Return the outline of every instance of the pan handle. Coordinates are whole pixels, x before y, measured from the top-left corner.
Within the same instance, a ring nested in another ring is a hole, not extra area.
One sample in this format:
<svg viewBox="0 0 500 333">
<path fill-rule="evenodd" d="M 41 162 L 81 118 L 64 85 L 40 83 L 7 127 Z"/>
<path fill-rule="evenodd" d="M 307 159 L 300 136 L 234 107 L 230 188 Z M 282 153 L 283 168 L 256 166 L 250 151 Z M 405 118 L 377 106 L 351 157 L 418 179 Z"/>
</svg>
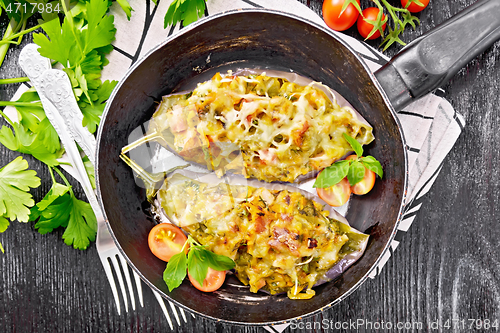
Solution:
<svg viewBox="0 0 500 333">
<path fill-rule="evenodd" d="M 446 82 L 469 62 L 500 38 L 500 0 L 480 0 L 412 42 L 374 74 L 384 90 L 396 111 L 401 110 L 407 105 L 413 101 L 438 88 Z"/>
</svg>

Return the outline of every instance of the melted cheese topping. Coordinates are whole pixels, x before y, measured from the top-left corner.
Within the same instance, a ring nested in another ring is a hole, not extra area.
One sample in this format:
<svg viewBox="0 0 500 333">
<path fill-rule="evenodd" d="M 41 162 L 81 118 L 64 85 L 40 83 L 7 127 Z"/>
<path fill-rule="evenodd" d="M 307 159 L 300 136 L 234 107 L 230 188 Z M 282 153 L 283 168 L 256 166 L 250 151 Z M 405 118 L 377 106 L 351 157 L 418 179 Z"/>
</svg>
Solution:
<svg viewBox="0 0 500 333">
<path fill-rule="evenodd" d="M 250 286 L 250 291 L 255 292 L 264 288 L 272 294 L 286 292 L 291 299 L 305 299 L 314 296 L 313 286 L 336 262 L 350 251 L 354 251 L 359 244 L 366 240 L 367 235 L 352 232 L 349 226 L 328 217 L 329 213 L 323 210 L 321 205 L 307 198 L 300 193 L 286 190 L 271 190 L 223 183 L 212 185 L 193 180 L 175 173 L 158 192 L 158 200 L 168 216 L 200 243 L 215 253 L 228 256 L 236 262 L 235 273 L 242 283 Z"/>
<path fill-rule="evenodd" d="M 261 180 L 293 182 L 296 178 L 315 170 L 321 170 L 347 154 L 352 148 L 341 134 L 345 133 L 356 139 L 362 144 L 367 144 L 373 140 L 372 128 L 361 121 L 350 107 L 341 108 L 335 101 L 330 101 L 322 91 L 312 85 L 301 86 L 281 78 L 269 77 L 265 75 L 235 76 L 216 74 L 211 80 L 200 84 L 192 93 L 185 95 L 174 95 L 165 97 L 155 113 L 148 129 L 150 133 L 161 133 L 164 143 L 187 160 L 205 165 L 211 170 L 215 170 L 220 174 L 230 171 Z"/>
</svg>

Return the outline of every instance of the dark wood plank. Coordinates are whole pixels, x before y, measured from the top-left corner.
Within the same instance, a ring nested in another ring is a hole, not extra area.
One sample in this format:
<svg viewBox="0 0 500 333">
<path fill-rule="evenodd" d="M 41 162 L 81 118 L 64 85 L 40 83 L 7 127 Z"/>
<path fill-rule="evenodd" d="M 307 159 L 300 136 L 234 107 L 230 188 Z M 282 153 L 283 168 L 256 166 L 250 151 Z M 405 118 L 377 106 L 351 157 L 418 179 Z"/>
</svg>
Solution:
<svg viewBox="0 0 500 333">
<path fill-rule="evenodd" d="M 500 140 L 500 118 L 498 110 L 500 103 L 500 59 L 499 44 L 497 43 L 461 70 L 445 87 L 445 97 L 457 111 L 465 117 L 467 124 L 461 136 L 445 161 L 441 172 L 430 192 L 425 197 L 422 207 L 409 231 L 380 275 L 376 279 L 367 281 L 343 302 L 319 314 L 294 324 L 287 332 L 326 332 L 342 326 L 348 331 L 353 321 L 363 325 L 355 326 L 359 332 L 372 332 L 373 325 L 404 323 L 415 325 L 422 323 L 422 331 L 431 331 L 430 327 L 440 320 L 439 332 L 471 332 L 469 319 L 500 320 L 500 253 L 499 248 L 500 154 L 497 145 Z M 61 230 L 47 235 L 39 235 L 31 225 L 14 222 L 5 233 L 0 234 L 0 240 L 7 251 L 0 258 L 0 332 L 148 332 L 169 331 L 168 323 L 152 294 L 143 283 L 145 307 L 121 315 L 117 314 L 106 276 L 100 264 L 94 244 L 87 251 L 77 251 L 63 244 Z M 409 42 L 475 1 L 431 0 L 429 7 L 418 15 L 422 23 L 415 31 L 407 30 L 402 39 Z M 198 317 L 194 319 L 187 313 L 188 323 L 174 329 L 180 332 L 265 332 L 261 327 L 233 326 Z M 47 169 L 29 156 L 25 156 L 32 168 L 36 170 L 43 181 L 42 186 L 31 192 L 38 201 L 49 189 L 51 182 Z M 23 75 L 16 63 L 20 47 L 12 47 L 0 72 L 0 78 L 14 77 Z M 0 145 L 0 165 L 4 165 L 19 155 Z M 0 86 L 0 99 L 10 99 L 18 85 Z M 320 15 L 322 0 L 301 0 Z M 443 324 L 454 319 L 458 326 L 457 330 L 445 329 Z M 385 53 L 393 56 L 401 47 L 397 46 Z M 355 30 L 351 28 L 346 34 L 359 38 Z M 0 32 L 5 30 L 5 20 L 0 20 Z M 81 190 L 76 186 L 78 195 L 83 197 Z M 377 41 L 369 43 L 377 47 Z M 363 0 L 362 4 L 367 5 L 369 1 Z"/>
</svg>

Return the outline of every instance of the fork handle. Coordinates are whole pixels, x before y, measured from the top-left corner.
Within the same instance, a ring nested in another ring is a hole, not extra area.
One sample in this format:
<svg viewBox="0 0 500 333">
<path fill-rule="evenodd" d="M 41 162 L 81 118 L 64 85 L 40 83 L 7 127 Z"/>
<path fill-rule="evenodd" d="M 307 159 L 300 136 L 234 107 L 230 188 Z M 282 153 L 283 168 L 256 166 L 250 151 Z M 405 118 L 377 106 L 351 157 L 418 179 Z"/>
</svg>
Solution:
<svg viewBox="0 0 500 333">
<path fill-rule="evenodd" d="M 64 120 L 68 129 L 70 130 L 70 134 L 79 145 L 94 166 L 95 164 L 96 138 L 82 125 L 83 120 L 83 116 L 80 110 L 75 97 L 74 97 L 71 83 L 66 73 L 57 69 L 48 69 L 41 75 L 47 79 L 45 84 L 40 87 L 42 91 L 48 99 L 56 108 Z"/>
<path fill-rule="evenodd" d="M 68 128 L 64 119 L 57 109 L 52 103 L 45 92 L 50 91 L 57 92 L 57 80 L 54 76 L 62 77 L 62 73 L 67 78 L 66 74 L 62 71 L 52 70 L 49 59 L 41 56 L 37 50 L 38 46 L 35 44 L 29 44 L 22 49 L 19 58 L 19 64 L 28 77 L 38 93 L 46 115 L 49 120 L 58 134 L 64 147 L 70 159 L 72 165 L 76 170 L 80 176 L 82 187 L 97 218 L 103 219 L 101 210 L 91 184 L 84 165 L 77 147 L 69 129 Z M 63 95 L 67 99 L 74 99 L 72 91 L 70 96 Z"/>
</svg>

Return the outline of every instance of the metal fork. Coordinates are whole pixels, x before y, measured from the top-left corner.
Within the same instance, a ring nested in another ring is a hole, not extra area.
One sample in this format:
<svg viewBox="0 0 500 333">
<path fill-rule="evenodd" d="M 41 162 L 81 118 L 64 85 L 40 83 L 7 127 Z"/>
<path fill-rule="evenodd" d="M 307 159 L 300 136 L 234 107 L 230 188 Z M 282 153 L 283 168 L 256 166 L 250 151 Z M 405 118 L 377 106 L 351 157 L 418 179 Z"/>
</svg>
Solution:
<svg viewBox="0 0 500 333">
<path fill-rule="evenodd" d="M 123 270 L 122 271 L 125 276 L 126 281 L 129 288 L 129 294 L 131 297 L 132 307 L 135 311 L 135 304 L 134 294 L 131 285 L 132 285 L 127 263 L 123 256 L 119 252 L 105 224 L 104 219 L 98 222 L 98 229 L 96 246 L 105 271 L 108 277 L 118 310 L 119 314 L 120 312 L 119 300 L 116 285 L 113 281 L 113 275 L 111 267 L 115 270 L 125 304 L 125 309 L 127 310 L 127 294 L 122 276 L 120 270 L 119 261 Z M 162 297 L 155 291 L 151 290 L 158 302 L 168 322 L 171 329 L 173 330 L 173 324 Z M 141 283 L 139 276 L 134 271 L 133 274 L 141 306 L 143 306 L 143 301 Z M 174 304 L 170 300 L 168 302 L 178 325 L 181 325 L 178 313 Z M 185 313 L 183 309 L 179 308 L 183 321 L 187 323 Z"/>
<path fill-rule="evenodd" d="M 113 269 L 119 284 L 126 312 L 128 312 L 128 296 L 130 297 L 132 309 L 135 310 L 135 298 L 128 266 L 126 261 L 117 248 L 107 228 L 103 214 L 89 180 L 75 142 L 75 140 L 93 163 L 96 144 L 95 139 L 82 125 L 82 115 L 72 91 L 71 83 L 67 75 L 62 71 L 51 68 L 50 60 L 41 56 L 37 50 L 38 46 L 34 44 L 29 44 L 23 48 L 19 57 L 19 64 L 29 78 L 39 95 L 47 117 L 59 135 L 74 169 L 72 174 L 81 184 L 97 219 L 97 236 L 96 247 L 112 290 L 118 313 L 121 314 L 121 310 L 118 292 L 113 274 Z M 168 322 L 171 329 L 173 329 L 173 324 L 163 299 L 156 291 L 152 290 Z M 143 297 L 140 277 L 133 271 L 134 280 L 140 303 L 143 307 Z M 175 306 L 172 302 L 168 301 L 177 323 L 181 325 Z M 183 309 L 179 309 L 184 321 L 187 322 Z M 128 287 L 128 292 L 124 282 L 123 275 Z"/>
</svg>

